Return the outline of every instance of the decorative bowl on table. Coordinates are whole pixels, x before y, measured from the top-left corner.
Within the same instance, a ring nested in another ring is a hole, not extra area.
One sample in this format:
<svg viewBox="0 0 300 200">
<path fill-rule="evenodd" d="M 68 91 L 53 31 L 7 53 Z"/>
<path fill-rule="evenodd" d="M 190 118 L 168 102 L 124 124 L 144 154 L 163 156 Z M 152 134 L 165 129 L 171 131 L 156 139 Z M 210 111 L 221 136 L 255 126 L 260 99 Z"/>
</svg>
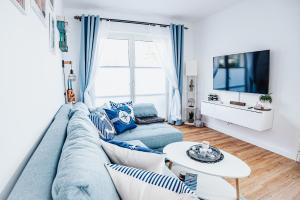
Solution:
<svg viewBox="0 0 300 200">
<path fill-rule="evenodd" d="M 223 161 L 224 156 L 220 151 L 220 150 L 206 143 L 199 143 L 201 144 L 194 145 L 189 148 L 186 153 L 191 159 L 204 163 L 216 163 L 221 161 L 222 159 Z"/>
</svg>

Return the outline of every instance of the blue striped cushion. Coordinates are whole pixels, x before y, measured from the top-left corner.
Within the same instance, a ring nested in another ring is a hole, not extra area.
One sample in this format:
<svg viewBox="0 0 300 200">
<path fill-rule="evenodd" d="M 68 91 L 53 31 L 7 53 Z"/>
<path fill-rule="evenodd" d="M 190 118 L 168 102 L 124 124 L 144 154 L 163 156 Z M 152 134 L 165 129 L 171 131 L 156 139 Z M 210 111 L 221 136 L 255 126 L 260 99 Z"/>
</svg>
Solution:
<svg viewBox="0 0 300 200">
<path fill-rule="evenodd" d="M 100 138 L 106 141 L 112 140 L 116 132 L 114 128 L 114 127 L 110 121 L 108 117 L 105 113 L 104 111 L 102 112 L 92 112 L 89 116 L 89 117 L 93 123 L 99 131 L 98 133 L 99 133 Z"/>
<path fill-rule="evenodd" d="M 183 182 L 178 179 L 169 176 L 158 174 L 153 172 L 126 166 L 115 164 L 105 164 L 109 172 L 116 187 L 121 198 L 125 200 L 128 199 L 132 200 L 139 199 L 147 200 L 154 199 L 197 199 L 193 191 L 190 190 Z M 133 188 L 127 187 L 131 185 L 135 186 Z"/>
</svg>

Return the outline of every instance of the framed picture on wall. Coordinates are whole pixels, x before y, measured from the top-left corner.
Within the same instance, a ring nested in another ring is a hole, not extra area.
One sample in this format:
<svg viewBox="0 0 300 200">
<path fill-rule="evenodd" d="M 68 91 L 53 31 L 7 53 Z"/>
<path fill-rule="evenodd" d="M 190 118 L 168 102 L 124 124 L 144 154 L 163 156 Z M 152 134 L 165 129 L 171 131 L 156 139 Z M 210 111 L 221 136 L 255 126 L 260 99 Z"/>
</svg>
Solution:
<svg viewBox="0 0 300 200">
<path fill-rule="evenodd" d="M 49 6 L 53 12 L 54 9 L 54 6 L 55 0 L 48 0 L 49 4 Z"/>
<path fill-rule="evenodd" d="M 56 37 L 55 33 L 56 21 L 54 14 L 53 15 L 50 11 L 49 16 L 49 24 L 48 22 L 49 28 L 49 48 L 51 52 L 55 53 L 56 47 Z"/>
<path fill-rule="evenodd" d="M 26 0 L 11 0 L 12 3 L 19 9 L 22 14 L 26 14 L 27 7 Z"/>
<path fill-rule="evenodd" d="M 40 19 L 45 26 L 46 26 L 46 0 L 31 0 L 31 6 L 32 8 Z"/>
</svg>

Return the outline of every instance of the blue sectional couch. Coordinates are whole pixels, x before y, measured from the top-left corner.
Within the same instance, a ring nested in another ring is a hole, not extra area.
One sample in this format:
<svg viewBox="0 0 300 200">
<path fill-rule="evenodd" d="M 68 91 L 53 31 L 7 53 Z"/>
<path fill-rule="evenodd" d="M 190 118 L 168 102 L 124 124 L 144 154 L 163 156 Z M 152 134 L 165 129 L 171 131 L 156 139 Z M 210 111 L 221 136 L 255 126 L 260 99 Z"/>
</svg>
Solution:
<svg viewBox="0 0 300 200">
<path fill-rule="evenodd" d="M 63 105 L 57 113 L 39 145 L 32 155 L 17 181 L 8 198 L 10 200 L 45 200 L 52 199 L 51 191 L 53 182 L 55 178 L 55 186 L 65 185 L 62 187 L 54 187 L 52 193 L 57 194 L 57 199 L 75 199 L 72 197 L 76 196 L 76 199 L 97 199 L 114 200 L 119 199 L 118 195 L 110 178 L 108 173 L 102 164 L 110 162 L 105 153 L 100 146 L 97 146 L 97 141 L 100 139 L 94 135 L 88 135 L 90 130 L 88 125 L 82 125 L 86 119 L 78 114 L 78 118 L 75 117 L 70 120 L 70 116 L 76 114 L 70 105 Z M 173 142 L 181 141 L 183 134 L 178 130 L 167 124 L 154 124 L 150 125 L 143 125 L 139 126 L 135 129 L 126 132 L 115 137 L 118 139 L 125 140 L 130 142 L 134 140 L 140 144 L 144 144 L 154 149 L 160 150 L 166 145 Z M 87 157 L 83 154 L 85 150 L 93 157 L 89 159 L 97 159 L 94 164 L 101 166 L 97 171 L 90 174 L 97 173 L 97 176 L 92 176 L 87 173 L 82 173 L 84 178 L 80 177 L 80 172 L 76 173 L 76 167 L 71 167 L 75 163 L 70 158 L 74 152 L 73 157 L 84 164 L 89 162 Z M 72 180 L 67 179 L 68 172 L 74 174 Z M 67 161 L 67 165 L 62 165 L 60 160 Z M 57 178 L 57 169 L 64 170 L 62 173 L 59 173 Z M 96 182 L 90 185 L 84 181 Z M 77 136 L 72 136 L 72 132 L 77 132 Z M 82 136 L 89 139 L 77 139 Z M 66 171 L 69 165 L 72 171 Z M 76 138 L 78 143 L 73 144 Z M 88 149 L 93 147 L 93 151 Z M 81 105 L 85 111 L 87 110 Z M 79 153 L 74 156 L 77 151 Z"/>
</svg>

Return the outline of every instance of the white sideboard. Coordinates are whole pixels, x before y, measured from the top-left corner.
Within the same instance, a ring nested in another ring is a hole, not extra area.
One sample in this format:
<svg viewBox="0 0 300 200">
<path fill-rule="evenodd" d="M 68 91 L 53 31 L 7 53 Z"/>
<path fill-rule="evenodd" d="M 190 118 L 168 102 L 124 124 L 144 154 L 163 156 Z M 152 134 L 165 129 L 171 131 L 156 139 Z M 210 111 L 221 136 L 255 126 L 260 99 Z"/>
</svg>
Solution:
<svg viewBox="0 0 300 200">
<path fill-rule="evenodd" d="M 253 109 L 254 108 L 249 109 L 248 106 L 236 106 L 234 105 L 211 101 L 201 101 L 201 115 L 207 116 L 221 120 L 230 123 L 235 124 L 252 129 L 259 131 L 267 130 L 272 128 L 273 120 L 273 110 L 269 111 L 261 111 Z"/>
</svg>

